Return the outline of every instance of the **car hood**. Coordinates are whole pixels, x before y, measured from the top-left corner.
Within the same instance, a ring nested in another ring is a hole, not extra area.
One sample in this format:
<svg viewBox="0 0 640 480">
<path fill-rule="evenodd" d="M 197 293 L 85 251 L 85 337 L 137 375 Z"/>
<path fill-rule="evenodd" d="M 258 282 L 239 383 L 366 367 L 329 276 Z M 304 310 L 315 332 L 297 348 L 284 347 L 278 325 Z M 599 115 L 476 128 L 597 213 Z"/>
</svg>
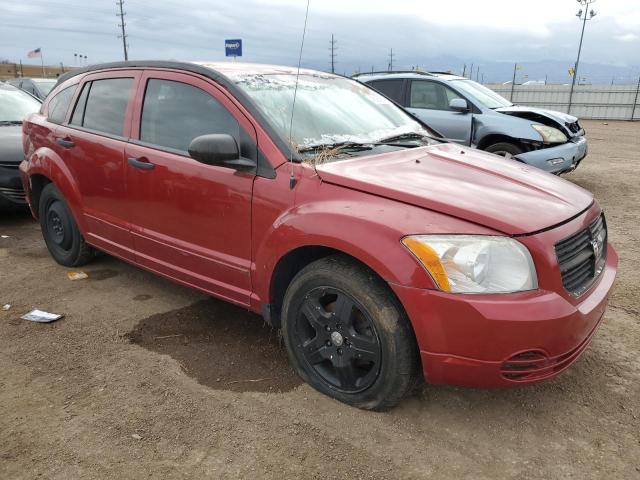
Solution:
<svg viewBox="0 0 640 480">
<path fill-rule="evenodd" d="M 493 111 L 524 118 L 533 118 L 532 116 L 538 116 L 545 117 L 560 125 L 564 129 L 566 129 L 566 125 L 574 123 L 579 119 L 576 117 L 562 112 L 532 107 L 515 105 L 510 107 L 503 107 L 497 108 Z"/>
<path fill-rule="evenodd" d="M 593 197 L 589 192 L 565 180 L 519 162 L 454 144 L 448 143 L 397 152 L 326 163 L 316 167 L 319 175 L 326 182 L 359 190 L 460 218 L 511 235 L 532 233 L 564 222 L 588 208 L 593 203 Z"/>
<path fill-rule="evenodd" d="M 24 157 L 22 141 L 22 127 L 19 125 L 14 125 L 4 126 L 0 125 L 0 164 L 10 164 L 12 163 L 19 164 Z"/>
</svg>

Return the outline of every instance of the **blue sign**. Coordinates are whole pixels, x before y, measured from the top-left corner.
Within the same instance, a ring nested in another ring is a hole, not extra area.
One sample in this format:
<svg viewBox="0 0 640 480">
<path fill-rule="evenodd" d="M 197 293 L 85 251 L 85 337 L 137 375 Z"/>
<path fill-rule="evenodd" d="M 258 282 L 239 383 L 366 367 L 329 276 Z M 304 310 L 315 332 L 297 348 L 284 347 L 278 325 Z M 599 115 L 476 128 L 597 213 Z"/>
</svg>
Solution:
<svg viewBox="0 0 640 480">
<path fill-rule="evenodd" d="M 229 39 L 225 41 L 225 55 L 228 57 L 237 57 L 242 56 L 242 39 Z"/>
</svg>

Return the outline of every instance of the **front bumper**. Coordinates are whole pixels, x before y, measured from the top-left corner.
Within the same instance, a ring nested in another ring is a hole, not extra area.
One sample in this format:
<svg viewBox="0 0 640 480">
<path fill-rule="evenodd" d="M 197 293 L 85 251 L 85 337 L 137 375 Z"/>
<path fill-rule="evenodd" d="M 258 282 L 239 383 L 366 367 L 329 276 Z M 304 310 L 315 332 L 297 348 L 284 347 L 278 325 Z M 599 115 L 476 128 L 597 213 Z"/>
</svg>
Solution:
<svg viewBox="0 0 640 480">
<path fill-rule="evenodd" d="M 391 285 L 413 323 L 419 346 L 424 374 L 427 381 L 434 384 L 451 384 L 475 387 L 503 387 L 535 382 L 553 377 L 570 366 L 580 355 L 588 345 L 603 316 L 616 274 L 618 258 L 614 249 L 609 244 L 606 266 L 596 282 L 576 303 L 553 291 L 541 289 L 535 291 L 501 295 L 463 295 Z"/>
<path fill-rule="evenodd" d="M 518 155 L 513 157 L 523 162 L 549 172 L 558 174 L 575 169 L 578 165 L 586 156 L 588 152 L 588 147 L 586 137 L 582 136 L 578 136 L 572 138 L 566 143 L 557 146 L 535 150 Z"/>
<path fill-rule="evenodd" d="M 26 196 L 22 185 L 22 181 L 19 173 L 18 164 L 14 166 L 0 166 L 0 207 L 23 207 L 27 205 Z"/>
</svg>

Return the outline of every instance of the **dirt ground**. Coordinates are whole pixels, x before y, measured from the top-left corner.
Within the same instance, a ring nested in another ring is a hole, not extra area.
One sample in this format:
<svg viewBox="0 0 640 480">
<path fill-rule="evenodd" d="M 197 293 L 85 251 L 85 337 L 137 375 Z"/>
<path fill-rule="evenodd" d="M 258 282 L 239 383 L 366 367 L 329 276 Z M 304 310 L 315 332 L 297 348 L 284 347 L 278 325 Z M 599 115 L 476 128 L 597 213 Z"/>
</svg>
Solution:
<svg viewBox="0 0 640 480">
<path fill-rule="evenodd" d="M 47 253 L 37 225 L 25 214 L 0 218 L 0 250 L 0 305 L 12 304 L 10 311 L 0 310 L 0 479 L 206 478 L 337 478 L 524 479 L 577 478 L 640 479 L 640 123 L 586 122 L 591 152 L 579 170 L 565 177 L 594 192 L 607 214 L 611 240 L 621 257 L 618 282 L 602 327 L 581 359 L 559 378 L 533 387 L 495 391 L 446 387 L 426 387 L 388 414 L 355 410 L 313 391 L 293 374 L 275 334 L 258 316 L 174 284 L 104 255 L 85 268 L 88 280 L 68 281 L 65 268 L 54 263 Z M 20 316 L 35 307 L 67 315 L 49 326 L 19 320 Z"/>
</svg>

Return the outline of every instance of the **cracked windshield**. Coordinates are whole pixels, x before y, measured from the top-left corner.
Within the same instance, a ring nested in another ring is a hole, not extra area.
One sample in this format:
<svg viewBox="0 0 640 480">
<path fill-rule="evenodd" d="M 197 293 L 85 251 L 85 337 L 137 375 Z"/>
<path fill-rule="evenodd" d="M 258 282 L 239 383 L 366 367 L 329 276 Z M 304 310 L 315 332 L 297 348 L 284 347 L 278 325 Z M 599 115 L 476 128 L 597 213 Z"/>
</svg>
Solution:
<svg viewBox="0 0 640 480">
<path fill-rule="evenodd" d="M 429 137 L 435 135 L 426 129 L 386 98 L 358 82 L 331 75 L 300 74 L 298 82 L 291 134 L 291 141 L 300 153 L 313 152 L 334 147 L 346 150 L 362 148 L 372 149 L 379 145 L 412 141 L 404 146 L 411 147 L 429 144 Z M 254 74 L 238 76 L 235 81 L 254 101 L 283 139 L 290 139 L 291 110 L 293 103 L 296 80 L 296 74 L 277 74 L 269 75 Z"/>
</svg>

